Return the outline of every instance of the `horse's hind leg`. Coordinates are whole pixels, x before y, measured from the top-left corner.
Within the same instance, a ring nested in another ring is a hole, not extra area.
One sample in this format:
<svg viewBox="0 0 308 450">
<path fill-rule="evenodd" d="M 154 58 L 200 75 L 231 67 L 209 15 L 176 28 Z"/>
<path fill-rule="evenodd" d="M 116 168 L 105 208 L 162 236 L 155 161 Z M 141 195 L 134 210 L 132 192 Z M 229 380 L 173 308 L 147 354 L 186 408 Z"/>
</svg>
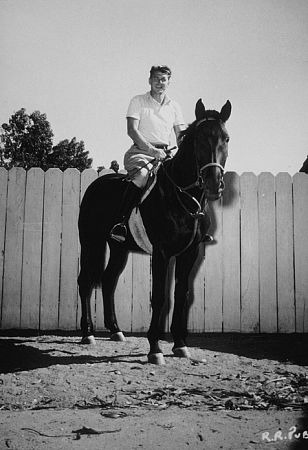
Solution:
<svg viewBox="0 0 308 450">
<path fill-rule="evenodd" d="M 128 256 L 128 251 L 123 244 L 114 243 L 110 243 L 110 255 L 108 263 L 102 277 L 102 290 L 104 309 L 104 323 L 106 328 L 110 331 L 112 340 L 121 341 L 125 340 L 124 336 L 118 325 L 115 310 L 114 295 L 119 277 L 126 265 Z"/>
<path fill-rule="evenodd" d="M 81 316 L 81 323 L 82 337 L 81 344 L 95 344 L 93 325 L 91 314 L 91 297 L 94 286 L 89 277 L 84 269 L 81 269 L 78 279 L 79 291 L 81 302 L 82 315 Z"/>
</svg>

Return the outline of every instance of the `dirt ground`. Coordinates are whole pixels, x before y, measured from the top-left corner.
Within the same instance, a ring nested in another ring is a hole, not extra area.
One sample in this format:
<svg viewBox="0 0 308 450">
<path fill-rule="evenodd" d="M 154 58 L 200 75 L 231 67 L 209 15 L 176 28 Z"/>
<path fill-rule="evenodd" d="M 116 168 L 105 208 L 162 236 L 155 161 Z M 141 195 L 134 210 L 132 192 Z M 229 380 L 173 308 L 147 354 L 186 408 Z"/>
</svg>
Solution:
<svg viewBox="0 0 308 450">
<path fill-rule="evenodd" d="M 172 341 L 161 341 L 167 365 L 157 366 L 147 363 L 148 342 L 144 336 L 128 336 L 125 343 L 112 342 L 105 336 L 98 337 L 96 346 L 79 345 L 80 338 L 75 335 L 14 336 L 1 334 L 0 342 L 0 449 L 28 450 L 105 449 L 221 449 L 308 449 L 308 367 L 307 336 L 287 335 L 219 335 L 211 334 L 189 337 L 192 359 L 180 359 L 172 356 Z"/>
</svg>

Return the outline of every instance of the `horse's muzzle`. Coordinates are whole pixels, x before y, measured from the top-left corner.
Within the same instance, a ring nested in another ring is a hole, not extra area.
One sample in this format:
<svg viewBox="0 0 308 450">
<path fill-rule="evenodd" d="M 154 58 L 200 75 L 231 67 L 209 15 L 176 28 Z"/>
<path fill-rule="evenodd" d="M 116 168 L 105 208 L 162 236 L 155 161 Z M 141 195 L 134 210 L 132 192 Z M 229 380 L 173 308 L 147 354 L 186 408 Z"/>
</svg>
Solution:
<svg viewBox="0 0 308 450">
<path fill-rule="evenodd" d="M 205 183 L 205 194 L 206 198 L 210 201 L 214 201 L 219 199 L 222 195 L 225 188 L 225 184 L 223 178 L 221 178 L 218 184 L 218 186 L 213 183 L 207 182 L 209 183 Z"/>
<path fill-rule="evenodd" d="M 223 178 L 224 170 L 224 166 L 218 163 L 214 162 L 213 163 L 209 163 L 202 167 L 200 171 L 200 174 L 206 198 L 211 201 L 219 199 L 222 195 L 223 191 L 225 188 L 225 184 Z"/>
</svg>

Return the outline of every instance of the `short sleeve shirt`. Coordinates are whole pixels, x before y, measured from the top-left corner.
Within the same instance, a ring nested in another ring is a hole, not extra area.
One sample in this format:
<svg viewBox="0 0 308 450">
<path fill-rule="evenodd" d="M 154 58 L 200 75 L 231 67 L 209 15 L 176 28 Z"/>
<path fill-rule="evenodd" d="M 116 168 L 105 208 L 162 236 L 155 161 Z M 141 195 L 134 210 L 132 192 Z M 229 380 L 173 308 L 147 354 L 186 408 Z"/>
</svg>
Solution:
<svg viewBox="0 0 308 450">
<path fill-rule="evenodd" d="M 149 91 L 147 94 L 134 96 L 129 105 L 126 117 L 130 117 L 139 120 L 138 129 L 145 139 L 152 144 L 163 144 L 168 145 L 170 141 L 170 136 L 174 126 L 185 124 L 180 106 L 177 103 L 166 96 L 162 104 L 158 103 L 151 95 Z"/>
</svg>

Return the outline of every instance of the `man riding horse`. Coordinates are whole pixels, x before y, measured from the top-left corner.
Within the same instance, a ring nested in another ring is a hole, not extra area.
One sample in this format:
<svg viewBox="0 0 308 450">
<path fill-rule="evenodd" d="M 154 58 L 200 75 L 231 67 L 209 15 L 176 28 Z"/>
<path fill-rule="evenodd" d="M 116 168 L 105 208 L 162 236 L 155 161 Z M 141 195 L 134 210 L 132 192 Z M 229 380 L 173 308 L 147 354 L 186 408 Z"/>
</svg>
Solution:
<svg viewBox="0 0 308 450">
<path fill-rule="evenodd" d="M 149 170 L 153 167 L 151 163 L 155 160 L 161 161 L 165 159 L 168 148 L 170 144 L 170 137 L 173 129 L 178 142 L 181 131 L 186 128 L 182 113 L 179 104 L 168 97 L 166 93 L 168 87 L 170 83 L 171 71 L 169 67 L 165 66 L 152 66 L 149 79 L 150 91 L 145 94 L 134 96 L 129 105 L 127 113 L 127 132 L 129 136 L 133 141 L 133 144 L 126 153 L 124 159 L 124 166 L 128 173 L 131 182 L 128 184 L 125 196 L 120 206 L 119 217 L 120 222 L 113 227 L 110 234 L 113 239 L 119 242 L 124 242 L 126 238 L 127 234 L 126 222 L 133 208 L 138 202 L 141 196 L 142 190 L 146 184 L 148 178 Z"/>
<path fill-rule="evenodd" d="M 104 323 L 112 340 L 123 340 L 124 336 L 117 321 L 115 306 L 115 292 L 119 277 L 125 268 L 129 252 L 141 251 L 141 247 L 135 239 L 132 230 L 127 228 L 127 221 L 134 206 L 138 201 L 148 178 L 149 166 L 163 160 L 156 171 L 156 176 L 150 194 L 143 199 L 138 209 L 145 230 L 152 247 L 151 269 L 152 279 L 151 299 L 152 313 L 151 322 L 147 335 L 150 347 L 148 362 L 155 364 L 165 364 L 160 345 L 162 312 L 166 297 L 166 283 L 170 258 L 175 257 L 175 282 L 173 315 L 170 329 L 174 343 L 172 350 L 176 357 L 189 357 L 186 341 L 187 336 L 188 300 L 190 285 L 189 276 L 198 257 L 200 246 L 209 239 L 207 233 L 211 222 L 207 202 L 218 200 L 224 191 L 224 169 L 228 154 L 229 136 L 225 125 L 231 114 L 231 104 L 228 100 L 219 111 L 206 109 L 200 98 L 195 105 L 195 119 L 186 130 L 179 107 L 166 96 L 165 92 L 170 80 L 170 70 L 165 67 L 153 67 L 150 76 L 151 91 L 143 96 L 137 96 L 132 100 L 128 113 L 128 132 L 134 143 L 125 156 L 125 166 L 131 181 L 123 174 L 111 174 L 98 178 L 87 188 L 81 203 L 78 222 L 81 250 L 78 283 L 81 302 L 82 344 L 95 344 L 93 321 L 91 315 L 91 298 L 94 287 L 101 286 L 104 308 Z M 171 130 L 175 129 L 178 140 L 178 150 L 172 158 L 166 158 L 164 149 L 168 149 Z M 105 257 L 108 243 L 109 257 Z"/>
</svg>

